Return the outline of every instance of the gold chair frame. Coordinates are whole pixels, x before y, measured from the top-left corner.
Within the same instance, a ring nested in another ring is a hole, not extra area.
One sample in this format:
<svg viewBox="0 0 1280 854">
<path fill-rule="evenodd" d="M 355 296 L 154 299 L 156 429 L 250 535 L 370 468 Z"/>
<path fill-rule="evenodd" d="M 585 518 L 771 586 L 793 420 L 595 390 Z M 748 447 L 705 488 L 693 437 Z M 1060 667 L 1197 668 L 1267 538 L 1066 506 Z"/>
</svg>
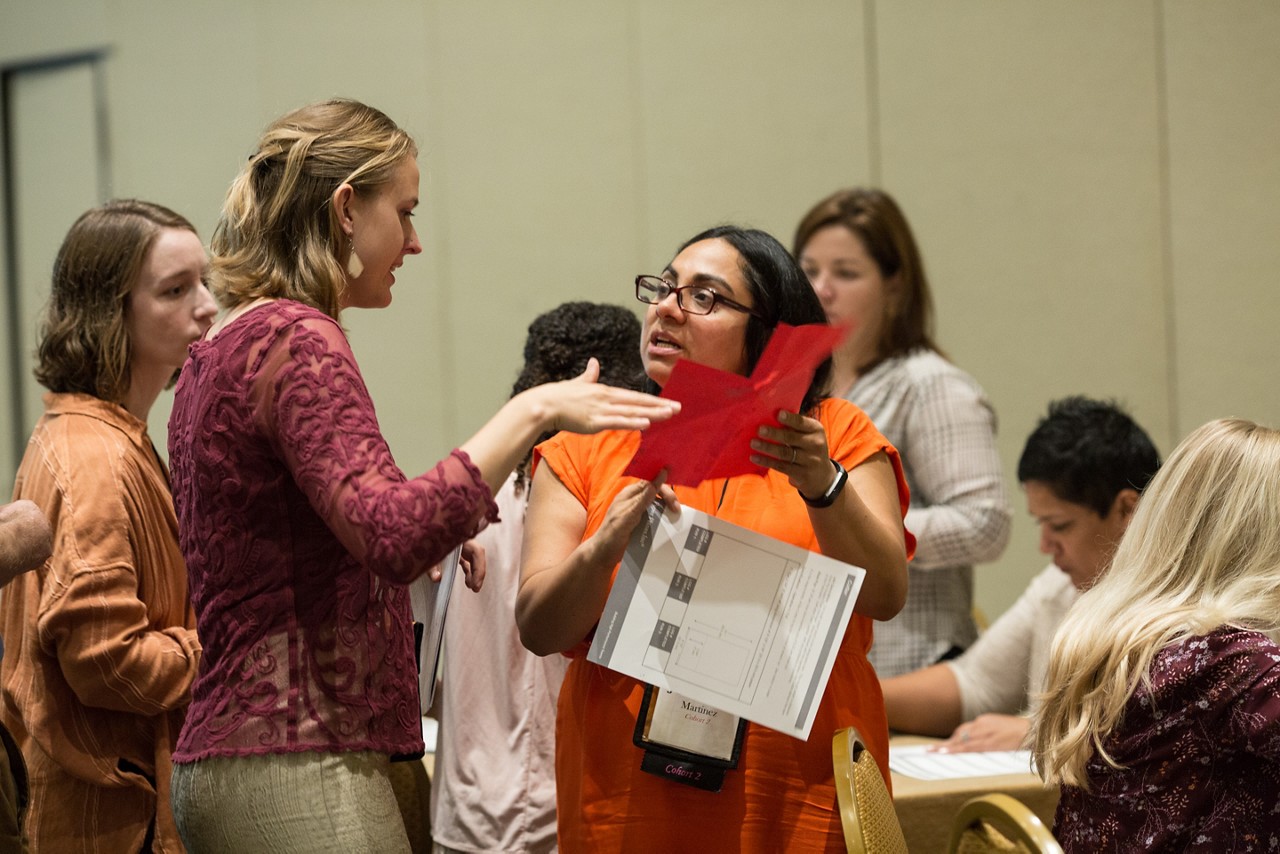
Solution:
<svg viewBox="0 0 1280 854">
<path fill-rule="evenodd" d="M 1012 844 L 1012 848 L 991 846 L 988 850 L 1021 850 L 1036 854 L 1063 854 L 1063 850 L 1050 830 L 1028 806 L 1009 795 L 1001 793 L 993 793 L 971 799 L 962 805 L 953 823 L 948 851 L 952 854 L 959 852 L 966 833 L 976 830 L 984 822 Z M 965 850 L 979 850 L 969 846 Z"/>
<path fill-rule="evenodd" d="M 832 741 L 833 763 L 838 803 L 847 850 L 851 854 L 906 854 L 907 846 L 887 787 L 878 765 L 855 728 L 850 727 L 836 731 Z"/>
</svg>

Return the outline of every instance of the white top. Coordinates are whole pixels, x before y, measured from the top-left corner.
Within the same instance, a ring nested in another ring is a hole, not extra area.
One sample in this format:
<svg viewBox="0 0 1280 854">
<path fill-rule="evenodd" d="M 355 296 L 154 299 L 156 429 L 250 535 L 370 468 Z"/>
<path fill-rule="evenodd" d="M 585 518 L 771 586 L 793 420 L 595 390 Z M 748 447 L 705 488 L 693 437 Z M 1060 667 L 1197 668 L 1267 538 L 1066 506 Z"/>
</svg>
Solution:
<svg viewBox="0 0 1280 854">
<path fill-rule="evenodd" d="M 1034 578 L 1016 602 L 959 658 L 945 663 L 953 670 L 959 686 L 964 720 L 970 720 L 982 713 L 1027 714 L 1044 688 L 1052 640 L 1067 611 L 1080 595 L 1067 574 L 1051 563 Z"/>
<path fill-rule="evenodd" d="M 569 660 L 561 655 L 539 657 L 527 651 L 520 642 L 514 616 L 528 485 L 520 496 L 515 493 L 513 474 L 495 497 L 502 521 L 485 529 L 475 538 L 486 550 L 486 580 L 480 592 L 474 593 L 460 586 L 453 591 L 446 617 L 442 650 L 443 678 L 437 697 L 440 722 L 431 792 L 432 834 L 437 843 L 451 849 L 470 852 L 547 852 L 556 850 L 554 738 L 558 694 Z"/>
<path fill-rule="evenodd" d="M 909 568 L 909 589 L 905 609 L 891 621 L 876 624 L 870 658 L 882 679 L 932 665 L 952 646 L 967 648 L 977 635 L 973 619 L 972 564 L 997 560 L 1008 542 L 1012 513 L 1003 485 L 1000 460 L 995 441 L 996 417 L 992 406 L 976 380 L 931 350 L 920 349 L 883 362 L 859 378 L 844 396 L 861 408 L 900 453 L 912 499 L 904 524 L 917 538 L 917 550 Z"/>
</svg>

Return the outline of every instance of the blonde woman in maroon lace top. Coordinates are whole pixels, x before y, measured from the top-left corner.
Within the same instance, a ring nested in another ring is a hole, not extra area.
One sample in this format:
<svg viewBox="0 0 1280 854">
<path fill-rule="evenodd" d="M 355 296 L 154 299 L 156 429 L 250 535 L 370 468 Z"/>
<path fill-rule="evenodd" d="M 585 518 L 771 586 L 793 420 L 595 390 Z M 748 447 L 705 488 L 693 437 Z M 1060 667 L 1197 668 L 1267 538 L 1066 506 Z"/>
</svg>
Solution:
<svg viewBox="0 0 1280 854">
<path fill-rule="evenodd" d="M 192 350 L 177 393 L 169 432 L 175 501 L 204 657 L 175 759 L 174 810 L 187 847 L 196 851 L 408 851 L 408 843 L 386 772 L 391 756 L 422 754 L 411 615 L 405 586 L 498 516 L 492 496 L 539 436 L 548 430 L 640 429 L 673 413 L 672 405 L 649 395 L 597 384 L 595 362 L 576 380 L 540 386 L 512 398 L 482 429 L 426 474 L 409 479 L 395 466 L 337 315 L 346 307 L 385 307 L 404 256 L 422 252 L 411 217 L 419 198 L 415 143 L 383 113 L 354 101 L 332 101 L 301 108 L 270 124 L 245 168 L 232 185 L 212 243 L 213 290 L 230 312 Z M 467 583 L 479 587 L 483 562 L 473 560 Z"/>
</svg>

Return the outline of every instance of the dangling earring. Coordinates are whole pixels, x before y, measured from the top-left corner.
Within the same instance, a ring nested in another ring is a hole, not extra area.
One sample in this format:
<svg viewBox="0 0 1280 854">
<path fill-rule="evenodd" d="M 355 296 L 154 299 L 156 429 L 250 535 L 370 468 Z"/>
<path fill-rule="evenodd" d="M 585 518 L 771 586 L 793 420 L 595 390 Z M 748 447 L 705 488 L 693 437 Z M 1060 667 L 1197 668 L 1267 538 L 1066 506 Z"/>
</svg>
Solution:
<svg viewBox="0 0 1280 854">
<path fill-rule="evenodd" d="M 353 237 L 349 237 L 349 255 L 346 270 L 350 278 L 354 279 L 359 277 L 364 268 L 361 260 L 355 250 Z"/>
</svg>

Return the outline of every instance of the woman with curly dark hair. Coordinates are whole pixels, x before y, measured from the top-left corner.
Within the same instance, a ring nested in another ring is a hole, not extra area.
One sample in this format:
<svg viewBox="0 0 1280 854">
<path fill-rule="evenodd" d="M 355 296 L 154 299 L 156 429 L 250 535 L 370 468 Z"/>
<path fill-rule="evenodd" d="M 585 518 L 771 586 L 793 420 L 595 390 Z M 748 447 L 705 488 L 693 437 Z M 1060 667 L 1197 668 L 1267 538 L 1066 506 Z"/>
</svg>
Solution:
<svg viewBox="0 0 1280 854">
<path fill-rule="evenodd" d="M 478 596 L 459 596 L 450 603 L 443 644 L 443 679 L 437 701 L 439 728 L 432 793 L 432 834 L 438 851 L 554 852 L 556 833 L 554 758 L 556 702 L 568 660 L 562 656 L 537 656 L 524 649 L 513 621 L 532 453 L 528 454 L 495 496 L 502 522 L 486 529 L 475 539 L 486 549 L 486 586 Z M 619 306 L 571 301 L 539 316 L 529 327 L 524 352 L 525 364 L 512 389 L 512 397 L 532 387 L 579 376 L 592 356 L 601 364 L 600 382 L 639 390 L 645 379 L 639 350 L 640 324 L 635 314 Z"/>
</svg>

